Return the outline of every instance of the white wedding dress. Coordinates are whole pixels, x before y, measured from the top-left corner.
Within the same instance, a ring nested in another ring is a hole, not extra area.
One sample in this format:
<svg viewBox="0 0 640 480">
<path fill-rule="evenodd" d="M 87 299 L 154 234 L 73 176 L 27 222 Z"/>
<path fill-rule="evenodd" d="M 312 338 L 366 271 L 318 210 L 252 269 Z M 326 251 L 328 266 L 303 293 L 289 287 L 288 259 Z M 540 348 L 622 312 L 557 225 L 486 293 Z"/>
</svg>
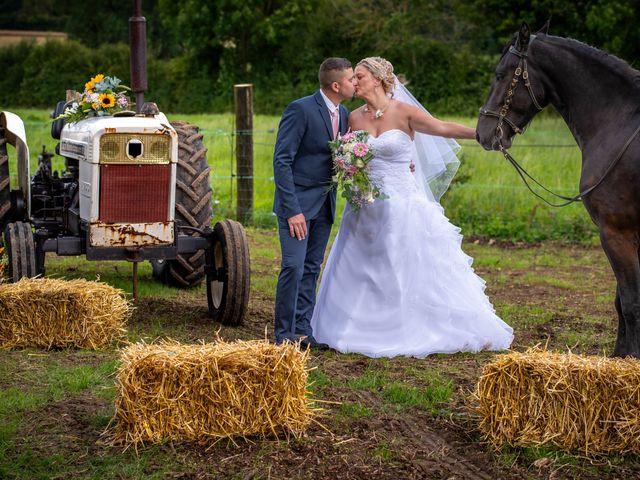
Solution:
<svg viewBox="0 0 640 480">
<path fill-rule="evenodd" d="M 389 197 L 365 206 L 356 213 L 347 204 L 339 230 L 324 270 L 311 323 L 315 339 L 341 352 L 356 352 L 372 357 L 412 356 L 421 358 L 434 353 L 476 352 L 482 350 L 500 350 L 509 348 L 513 338 L 513 330 L 497 316 L 484 291 L 485 282 L 471 269 L 472 259 L 462 251 L 460 230 L 448 221 L 440 204 L 428 198 L 420 188 L 409 167 L 413 141 L 404 131 L 394 129 L 382 133 L 379 137 L 368 137 L 376 156 L 369 164 L 369 177 Z"/>
</svg>

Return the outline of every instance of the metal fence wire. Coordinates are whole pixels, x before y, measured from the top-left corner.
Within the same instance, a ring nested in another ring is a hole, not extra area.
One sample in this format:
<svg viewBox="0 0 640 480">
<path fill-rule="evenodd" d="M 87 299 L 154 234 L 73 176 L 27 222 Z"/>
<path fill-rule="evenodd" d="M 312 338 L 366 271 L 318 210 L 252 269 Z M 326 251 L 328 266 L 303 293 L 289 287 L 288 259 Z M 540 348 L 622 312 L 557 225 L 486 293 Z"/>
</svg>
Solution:
<svg viewBox="0 0 640 480">
<path fill-rule="evenodd" d="M 210 178 L 214 192 L 214 212 L 217 216 L 234 215 L 237 207 L 237 198 L 246 192 L 239 191 L 243 184 L 242 180 L 252 180 L 254 215 L 270 215 L 275 186 L 272 167 L 272 161 L 277 131 L 273 129 L 245 131 L 241 130 L 217 130 L 213 131 L 203 130 L 206 145 L 209 149 L 208 156 L 212 170 Z M 236 136 L 247 135 L 253 137 L 253 172 L 241 174 L 237 167 L 238 159 L 242 160 L 242 155 L 236 155 Z M 528 189 L 522 184 L 517 182 L 515 175 L 513 184 L 474 182 L 472 178 L 456 184 L 456 188 L 504 191 L 512 190 L 516 191 Z M 513 152 L 524 149 L 544 150 L 555 149 L 577 149 L 576 144 L 552 143 L 547 144 L 533 143 L 519 143 L 512 146 Z M 474 142 L 462 142 L 463 152 L 468 149 L 481 149 L 480 145 Z M 571 188 L 558 188 L 558 192 L 571 193 Z M 494 161 L 499 157 L 487 153 L 487 159 Z"/>
<path fill-rule="evenodd" d="M 234 129 L 231 121 L 228 128 L 200 129 L 204 136 L 203 140 L 208 152 L 208 161 L 211 168 L 210 179 L 213 191 L 213 201 L 214 217 L 222 217 L 237 218 L 237 206 L 238 198 L 252 196 L 252 220 L 258 224 L 265 220 L 270 224 L 273 220 L 271 211 L 275 187 L 272 163 L 277 132 L 276 128 L 241 130 Z M 464 189 L 493 190 L 497 192 L 526 190 L 525 186 L 519 182 L 515 173 L 509 182 L 489 183 L 485 181 L 477 181 L 471 176 L 459 173 L 454 180 L 455 189 Z M 557 157 L 549 150 L 556 150 L 573 154 L 572 149 L 579 153 L 578 147 L 574 144 L 566 143 L 531 143 L 517 143 L 511 148 L 515 154 L 529 148 L 542 155 L 536 155 L 538 163 L 549 163 Z M 37 155 L 45 142 L 48 150 L 54 150 L 56 141 L 48 137 L 30 139 L 31 163 L 32 175 L 37 167 Z M 237 151 L 238 137 L 251 136 L 252 148 L 245 153 Z M 463 142 L 462 162 L 465 155 L 474 155 L 481 146 L 473 141 Z M 27 120 L 25 124 L 27 131 L 38 129 L 43 130 L 49 128 L 50 122 Z M 11 184 L 17 186 L 17 177 L 15 162 L 10 162 Z M 57 156 L 52 167 L 60 171 L 64 169 L 64 160 Z M 238 160 L 246 164 L 251 163 L 251 170 L 239 171 Z M 496 162 L 501 155 L 486 153 L 487 161 Z M 559 193 L 573 194 L 573 188 L 556 187 Z M 579 162 L 573 162 L 576 169 L 579 173 Z M 243 158 L 243 154 L 250 155 L 251 159 Z"/>
</svg>

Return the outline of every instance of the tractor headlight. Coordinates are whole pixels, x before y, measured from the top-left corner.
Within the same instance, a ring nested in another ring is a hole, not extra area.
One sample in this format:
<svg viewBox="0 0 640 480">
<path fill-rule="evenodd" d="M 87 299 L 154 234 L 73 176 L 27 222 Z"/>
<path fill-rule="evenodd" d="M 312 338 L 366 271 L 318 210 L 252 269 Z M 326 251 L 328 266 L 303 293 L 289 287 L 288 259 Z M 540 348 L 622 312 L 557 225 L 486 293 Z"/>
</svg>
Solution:
<svg viewBox="0 0 640 480">
<path fill-rule="evenodd" d="M 108 140 L 106 141 L 102 141 L 100 149 L 101 157 L 108 161 L 112 161 L 116 160 L 119 156 L 120 152 L 120 146 L 117 141 Z"/>
<path fill-rule="evenodd" d="M 114 133 L 112 134 L 104 134 L 100 140 L 100 163 L 107 164 L 111 163 L 120 164 L 163 164 L 170 163 L 171 147 L 171 137 L 167 135 L 154 134 Z"/>
<path fill-rule="evenodd" d="M 163 138 L 158 140 L 154 139 L 151 143 L 149 150 L 149 155 L 154 158 L 160 159 L 165 158 L 170 158 L 169 143 L 166 137 Z"/>
</svg>

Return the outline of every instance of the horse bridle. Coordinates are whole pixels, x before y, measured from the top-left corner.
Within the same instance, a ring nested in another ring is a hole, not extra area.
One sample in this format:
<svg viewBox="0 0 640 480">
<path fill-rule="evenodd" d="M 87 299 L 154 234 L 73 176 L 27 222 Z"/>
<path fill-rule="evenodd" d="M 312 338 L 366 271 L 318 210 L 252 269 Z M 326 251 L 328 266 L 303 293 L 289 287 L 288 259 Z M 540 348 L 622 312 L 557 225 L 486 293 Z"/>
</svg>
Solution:
<svg viewBox="0 0 640 480">
<path fill-rule="evenodd" d="M 480 108 L 480 114 L 486 116 L 497 117 L 498 121 L 495 132 L 495 135 L 498 140 L 501 151 L 506 150 L 502 145 L 502 139 L 504 135 L 502 126 L 506 122 L 516 134 L 523 134 L 528 124 L 520 128 L 506 116 L 510 107 L 521 76 L 525 86 L 534 105 L 540 112 L 543 109 L 537 100 L 530 83 L 527 64 L 528 46 L 537 36 L 531 35 L 527 48 L 522 51 L 517 50 L 513 44 L 509 47 L 508 52 L 519 57 L 519 62 L 516 68 L 508 90 L 505 94 L 504 102 L 498 113 L 484 108 Z"/>
<path fill-rule="evenodd" d="M 499 150 L 508 161 L 512 164 L 527 187 L 534 195 L 549 205 L 555 207 L 561 207 L 580 200 L 585 192 L 573 197 L 569 197 L 563 196 L 551 191 L 530 175 L 511 155 L 502 143 L 504 135 L 503 124 L 507 123 L 516 134 L 524 134 L 527 127 L 528 123 L 521 128 L 507 117 L 508 112 L 521 76 L 534 106 L 540 111 L 543 109 L 537 100 L 532 88 L 529 77 L 527 61 L 528 53 L 528 48 L 531 43 L 537 36 L 531 34 L 527 47 L 520 51 L 513 44 L 509 47 L 508 52 L 517 56 L 519 60 L 509 87 L 505 95 L 504 102 L 498 113 L 484 108 L 480 108 L 480 115 L 499 118 L 495 130 L 495 137 L 498 142 Z M 566 203 L 560 204 L 553 204 L 533 190 L 526 179 L 528 178 L 544 190 L 549 193 L 561 199 L 566 201 Z"/>
<path fill-rule="evenodd" d="M 480 107 L 480 115 L 497 117 L 498 121 L 495 131 L 495 136 L 498 141 L 499 150 L 514 167 L 529 190 L 537 197 L 549 205 L 555 207 L 562 207 L 578 201 L 582 201 L 583 197 L 598 187 L 613 168 L 622 157 L 629 146 L 640 132 L 640 126 L 638 126 L 631 136 L 626 141 L 620 152 L 610 164 L 597 182 L 574 197 L 569 197 L 558 194 L 548 189 L 528 173 L 510 154 L 502 144 L 504 134 L 502 126 L 506 122 L 516 134 L 523 134 L 528 124 L 521 128 L 508 118 L 507 114 L 510 107 L 521 75 L 533 104 L 540 112 L 542 108 L 537 100 L 530 83 L 527 65 L 528 47 L 537 36 L 531 35 L 527 47 L 522 51 L 517 50 L 513 44 L 509 47 L 508 52 L 518 56 L 520 60 L 515 70 L 510 86 L 505 95 L 504 103 L 499 112 L 494 112 Z M 532 189 L 527 178 L 550 194 L 566 202 L 557 205 L 550 202 Z"/>
</svg>

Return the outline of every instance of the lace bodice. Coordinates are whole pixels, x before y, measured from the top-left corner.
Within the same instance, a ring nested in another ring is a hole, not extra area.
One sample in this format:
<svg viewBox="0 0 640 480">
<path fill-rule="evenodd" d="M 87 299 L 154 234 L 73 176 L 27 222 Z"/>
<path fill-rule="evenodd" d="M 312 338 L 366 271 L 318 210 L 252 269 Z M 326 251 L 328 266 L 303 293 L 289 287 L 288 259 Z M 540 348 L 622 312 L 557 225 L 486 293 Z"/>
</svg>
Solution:
<svg viewBox="0 0 640 480">
<path fill-rule="evenodd" d="M 404 196 L 417 193 L 418 189 L 415 176 L 410 170 L 412 147 L 413 140 L 404 131 L 397 129 L 392 129 L 384 132 L 377 137 L 370 135 L 368 141 L 369 145 L 374 149 L 375 156 L 369 163 L 369 177 L 386 195 L 390 196 L 399 194 Z"/>
</svg>

